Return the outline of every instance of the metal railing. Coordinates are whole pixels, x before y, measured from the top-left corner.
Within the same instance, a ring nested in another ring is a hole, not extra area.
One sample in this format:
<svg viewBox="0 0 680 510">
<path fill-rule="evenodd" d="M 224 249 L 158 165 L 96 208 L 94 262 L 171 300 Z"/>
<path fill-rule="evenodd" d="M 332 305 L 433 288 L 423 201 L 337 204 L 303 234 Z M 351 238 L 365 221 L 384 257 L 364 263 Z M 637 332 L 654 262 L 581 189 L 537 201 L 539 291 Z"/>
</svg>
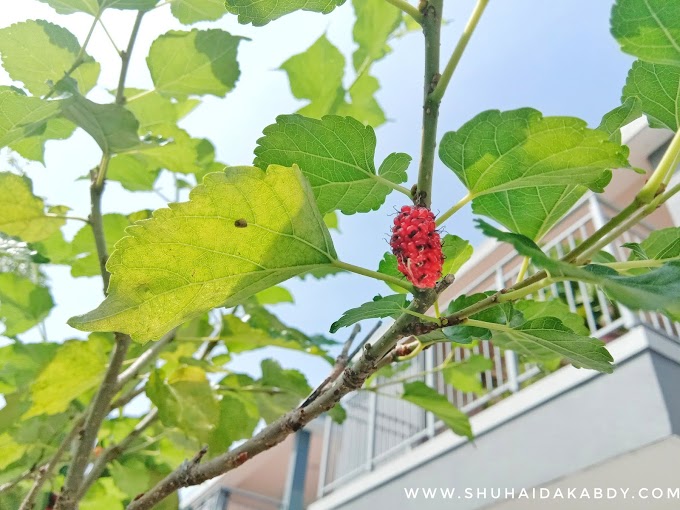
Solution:
<svg viewBox="0 0 680 510">
<path fill-rule="evenodd" d="M 342 403 L 347 412 L 347 418 L 341 426 L 326 418 L 318 491 L 318 497 L 322 497 L 350 480 L 415 447 L 446 429 L 432 414 L 398 398 L 402 387 L 397 384 L 382 387 L 380 392 L 359 392 L 345 399 Z M 513 393 L 544 373 L 537 365 L 519 361 L 514 352 L 503 352 L 490 341 L 480 341 L 472 350 L 441 343 L 426 351 L 396 376 L 402 378 L 410 374 L 434 388 L 467 414 L 472 415 Z M 644 323 L 672 338 L 680 338 L 680 325 L 657 313 L 633 312 L 608 300 L 603 292 L 591 285 L 578 282 L 560 282 L 539 291 L 531 298 L 539 300 L 562 299 L 572 311 L 581 316 L 591 335 L 606 342 L 618 337 L 638 324 Z M 619 211 L 613 206 L 592 194 L 580 201 L 556 227 L 551 235 L 542 245 L 544 250 L 554 256 L 562 256 L 591 235 Z M 492 367 L 478 376 L 485 393 L 479 394 L 462 392 L 446 383 L 441 372 L 418 376 L 443 362 L 453 349 L 453 360 L 460 361 L 474 354 L 484 356 L 492 361 Z M 511 252 L 485 271 L 457 293 L 468 294 L 512 285 L 519 274 L 522 258 Z M 654 228 L 641 223 L 604 249 L 619 260 L 626 260 L 630 251 L 621 244 L 644 240 Z"/>
</svg>

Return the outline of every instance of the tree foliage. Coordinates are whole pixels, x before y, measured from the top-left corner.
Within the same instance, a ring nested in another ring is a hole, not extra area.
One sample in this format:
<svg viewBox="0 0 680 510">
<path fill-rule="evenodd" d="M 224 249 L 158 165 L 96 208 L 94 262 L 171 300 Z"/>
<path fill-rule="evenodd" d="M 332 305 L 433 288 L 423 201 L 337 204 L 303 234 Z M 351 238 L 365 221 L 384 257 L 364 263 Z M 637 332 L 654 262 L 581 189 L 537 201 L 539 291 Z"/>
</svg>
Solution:
<svg viewBox="0 0 680 510">
<path fill-rule="evenodd" d="M 324 15 L 343 5 L 344 0 L 41 0 L 60 15 L 88 16 L 92 28 L 82 41 L 60 24 L 31 19 L 0 29 L 0 58 L 12 84 L 0 86 L 0 147 L 25 159 L 45 164 L 45 146 L 82 130 L 100 148 L 101 160 L 94 169 L 81 168 L 90 180 L 90 217 L 71 217 L 69 205 L 50 204 L 34 193 L 32 181 L 18 170 L 0 170 L 0 390 L 5 404 L 0 410 L 0 508 L 45 508 L 51 492 L 59 493 L 58 510 L 80 508 L 178 508 L 177 487 L 209 479 L 262 449 L 249 440 L 258 426 L 272 445 L 325 411 L 340 422 L 345 415 L 337 401 L 352 390 L 371 391 L 378 376 L 404 383 L 401 398 L 428 411 L 459 435 L 473 438 L 471 422 L 449 399 L 421 381 L 395 379 L 398 368 L 429 345 L 442 342 L 468 351 L 484 339 L 548 371 L 562 363 L 607 373 L 613 370 L 613 357 L 562 299 L 536 300 L 537 292 L 562 281 L 593 285 L 615 303 L 680 319 L 680 227 L 658 230 L 639 242 L 625 245 L 630 257 L 620 262 L 600 249 L 679 191 L 667 186 L 680 152 L 680 3 L 663 0 L 616 0 L 610 30 L 625 52 L 636 57 L 623 90 L 622 105 L 605 114 L 597 129 L 574 117 L 546 116 L 532 108 L 481 112 L 454 131 L 436 135 L 439 102 L 488 1 L 481 0 L 460 42 L 442 73 L 432 47 L 439 47 L 442 0 L 422 1 L 418 8 L 402 0 L 354 0 L 353 55 L 345 56 L 326 34 L 281 64 L 293 96 L 306 102 L 299 111 L 281 113 L 257 141 L 252 160 L 233 167 L 217 161 L 212 141 L 194 136 L 178 124 L 208 97 L 226 98 L 246 70 L 241 53 L 242 36 L 201 24 L 227 16 L 258 27 L 300 10 Z M 443 235 L 444 278 L 434 290 L 417 289 L 399 272 L 394 254 L 376 255 L 374 270 L 354 265 L 338 257 L 338 214 L 361 214 L 379 210 L 393 191 L 406 203 L 430 206 L 436 145 L 441 162 L 462 182 L 468 194 L 431 207 L 447 211 L 438 220 L 441 225 L 470 201 L 474 213 L 495 220 L 505 231 L 477 219 L 483 234 L 509 246 L 535 268 L 532 275 L 504 289 L 462 295 L 432 308 L 451 279 L 474 255 L 470 242 L 452 234 Z M 293 278 L 324 278 L 343 270 L 384 281 L 392 293 L 361 300 L 328 327 L 332 334 L 367 319 L 384 318 L 392 323 L 386 333 L 372 337 L 348 369 L 334 338 L 304 333 L 305 325 L 287 325 L 275 315 L 273 306 L 295 300 L 281 283 Z M 630 167 L 620 128 L 644 115 L 651 125 L 675 132 L 663 159 L 630 205 L 560 259 L 539 244 L 586 193 L 600 193 Z M 400 151 L 377 128 L 388 119 L 375 95 L 381 86 L 371 73 L 373 64 L 391 54 L 390 41 L 415 28 L 422 29 L 427 43 L 423 139 L 417 178 L 411 156 Z M 45 271 L 53 265 L 68 265 L 72 277 L 102 276 L 106 292 L 99 304 L 82 299 L 81 314 L 69 319 L 70 326 L 89 334 L 67 339 L 45 337 L 41 343 L 27 342 L 27 332 L 40 330 L 55 304 Z M 322 358 L 335 376 L 314 393 L 303 372 L 263 358 L 258 376 L 241 372 L 233 357 L 249 350 L 283 348 Z M 106 181 L 118 181 L 127 192 L 154 191 L 161 177 L 172 178 L 177 199 L 159 210 L 101 214 Z M 112 9 L 131 11 L 130 39 L 118 62 L 98 62 L 86 51 L 93 31 L 103 27 Z M 484 394 L 479 374 L 492 369 L 489 358 L 471 353 L 460 361 L 447 360 L 438 369 L 446 382 L 461 391 Z M 168 30 L 145 48 L 134 47 L 143 23 L 165 5 L 186 30 Z M 125 86 L 132 51 L 144 52 L 153 88 L 142 89 Z M 136 416 L 127 404 L 141 394 L 147 414 Z M 102 80 L 107 68 L 121 69 L 116 88 Z M 205 458 L 219 458 L 219 463 L 188 463 L 206 445 Z M 108 87 L 113 99 L 104 104 L 91 91 Z M 392 152 L 376 162 L 378 146 Z"/>
</svg>

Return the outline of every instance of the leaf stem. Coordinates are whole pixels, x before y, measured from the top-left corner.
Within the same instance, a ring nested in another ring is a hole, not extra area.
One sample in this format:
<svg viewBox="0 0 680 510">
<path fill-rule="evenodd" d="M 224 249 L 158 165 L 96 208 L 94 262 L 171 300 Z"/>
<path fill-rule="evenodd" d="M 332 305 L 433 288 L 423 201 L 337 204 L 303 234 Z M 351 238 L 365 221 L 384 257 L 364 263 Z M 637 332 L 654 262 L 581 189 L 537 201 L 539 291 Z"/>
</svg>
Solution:
<svg viewBox="0 0 680 510">
<path fill-rule="evenodd" d="M 618 271 L 625 271 L 630 269 L 643 268 L 654 268 L 663 266 L 665 263 L 680 260 L 680 257 L 671 257 L 673 258 L 661 259 L 649 259 L 617 262 L 605 263 L 598 264 L 600 265 L 609 267 Z"/>
<path fill-rule="evenodd" d="M 422 131 L 421 154 L 417 186 L 417 191 L 413 198 L 416 205 L 427 207 L 431 206 L 432 185 L 437 137 L 437 129 L 439 110 L 439 102 L 433 100 L 429 97 L 434 90 L 440 78 L 439 70 L 440 54 L 441 25 L 443 5 L 443 0 L 426 0 L 422 13 L 422 24 L 425 41 L 424 97 L 422 124 Z"/>
<path fill-rule="evenodd" d="M 436 219 L 436 225 L 439 226 L 452 216 L 468 203 L 475 197 L 469 192 L 453 206 L 442 214 Z"/>
<path fill-rule="evenodd" d="M 636 199 L 641 203 L 650 203 L 662 188 L 665 180 L 668 175 L 673 173 L 675 169 L 675 163 L 680 154 L 680 128 L 675 134 L 670 143 L 657 167 L 647 182 L 636 196 Z"/>
<path fill-rule="evenodd" d="M 529 267 L 530 263 L 530 258 L 528 257 L 524 257 L 523 261 L 518 274 L 516 282 L 517 283 L 521 282 L 525 277 Z"/>
<path fill-rule="evenodd" d="M 111 35 L 100 17 L 98 21 L 99 21 L 99 23 L 103 29 L 109 40 L 113 46 L 116 52 L 119 56 L 123 56 L 121 51 L 117 46 Z"/>
<path fill-rule="evenodd" d="M 471 37 L 474 32 L 485 9 L 490 0 L 478 0 L 476 5 L 446 66 L 437 85 L 430 95 L 430 99 L 434 101 L 441 102 L 445 92 L 456 69 Z"/>
<path fill-rule="evenodd" d="M 347 263 L 340 260 L 336 260 L 331 263 L 332 266 L 339 268 L 364 276 L 379 280 L 401 287 L 411 293 L 414 293 L 414 287 L 395 277 L 370 270 L 366 268 Z"/>
<path fill-rule="evenodd" d="M 411 16 L 414 20 L 420 24 L 422 24 L 423 17 L 416 7 L 411 4 L 405 0 L 384 0 L 392 5 L 403 11 L 405 13 Z"/>
<path fill-rule="evenodd" d="M 435 317 L 428 316 L 428 315 L 412 311 L 413 310 L 405 310 L 405 313 L 407 313 L 411 315 L 419 318 L 427 322 L 430 322 L 439 324 L 441 323 L 439 318 Z"/>
<path fill-rule="evenodd" d="M 513 329 L 505 325 L 494 323 L 478 320 L 468 318 L 461 323 L 470 326 L 478 327 L 488 329 L 495 331 L 504 332 L 512 332 Z"/>
</svg>

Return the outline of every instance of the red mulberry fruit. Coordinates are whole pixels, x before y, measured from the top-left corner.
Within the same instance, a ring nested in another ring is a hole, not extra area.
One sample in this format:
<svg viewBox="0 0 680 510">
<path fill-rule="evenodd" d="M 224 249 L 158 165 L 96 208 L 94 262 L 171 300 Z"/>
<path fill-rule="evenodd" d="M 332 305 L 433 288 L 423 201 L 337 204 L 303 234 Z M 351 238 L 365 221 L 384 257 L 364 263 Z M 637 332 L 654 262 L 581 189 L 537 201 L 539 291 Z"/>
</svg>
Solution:
<svg viewBox="0 0 680 510">
<path fill-rule="evenodd" d="M 420 288 L 433 288 L 441 275 L 443 259 L 441 240 L 440 236 L 436 229 L 434 214 L 428 208 L 422 207 L 403 206 L 394 221 L 390 243 L 393 253 L 397 257 L 399 271 L 405 275 L 411 283 Z"/>
</svg>

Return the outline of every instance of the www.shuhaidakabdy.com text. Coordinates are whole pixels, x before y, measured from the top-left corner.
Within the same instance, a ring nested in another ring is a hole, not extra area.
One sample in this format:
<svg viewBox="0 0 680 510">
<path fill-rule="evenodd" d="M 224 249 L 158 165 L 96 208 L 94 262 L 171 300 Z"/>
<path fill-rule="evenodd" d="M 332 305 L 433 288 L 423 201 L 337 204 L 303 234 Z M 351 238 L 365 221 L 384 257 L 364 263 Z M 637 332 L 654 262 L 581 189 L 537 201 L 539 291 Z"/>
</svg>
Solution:
<svg viewBox="0 0 680 510">
<path fill-rule="evenodd" d="M 415 500 L 458 499 L 469 499 L 498 500 L 509 499 L 532 500 L 597 500 L 628 499 L 647 500 L 670 499 L 680 500 L 680 487 L 627 488 L 604 487 L 600 488 L 541 488 L 517 489 L 507 488 L 483 488 L 409 487 L 404 487 L 404 494 L 407 499 Z"/>
</svg>

